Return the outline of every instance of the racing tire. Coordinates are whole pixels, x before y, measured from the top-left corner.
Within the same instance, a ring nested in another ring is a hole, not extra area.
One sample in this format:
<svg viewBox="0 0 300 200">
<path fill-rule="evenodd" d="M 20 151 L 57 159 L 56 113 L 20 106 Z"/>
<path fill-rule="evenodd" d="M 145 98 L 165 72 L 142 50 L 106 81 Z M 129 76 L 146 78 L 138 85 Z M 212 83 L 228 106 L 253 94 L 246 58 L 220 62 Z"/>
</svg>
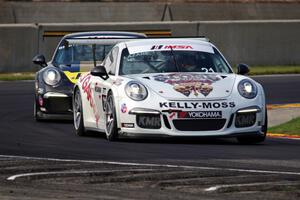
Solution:
<svg viewBox="0 0 300 200">
<path fill-rule="evenodd" d="M 107 139 L 107 140 L 112 141 L 114 141 L 118 139 L 117 119 L 116 114 L 116 113 L 114 101 L 113 94 L 110 92 L 108 95 L 105 105 L 105 131 Z"/>
<path fill-rule="evenodd" d="M 263 126 L 262 125 L 262 130 L 263 134 L 262 135 L 254 136 L 245 136 L 237 137 L 238 142 L 242 144 L 255 144 L 260 143 L 265 141 L 267 133 L 268 123 L 268 118 L 267 109 L 265 109 L 265 122 Z"/>
<path fill-rule="evenodd" d="M 84 126 L 83 113 L 82 104 L 81 95 L 79 90 L 78 88 L 75 92 L 73 102 L 73 113 L 74 127 L 77 135 L 80 136 L 85 136 L 86 134 L 86 132 Z"/>
<path fill-rule="evenodd" d="M 38 112 L 39 105 L 38 107 L 37 103 L 36 98 L 34 98 L 33 110 L 34 118 L 35 121 L 39 122 L 43 120 L 40 116 Z"/>
</svg>

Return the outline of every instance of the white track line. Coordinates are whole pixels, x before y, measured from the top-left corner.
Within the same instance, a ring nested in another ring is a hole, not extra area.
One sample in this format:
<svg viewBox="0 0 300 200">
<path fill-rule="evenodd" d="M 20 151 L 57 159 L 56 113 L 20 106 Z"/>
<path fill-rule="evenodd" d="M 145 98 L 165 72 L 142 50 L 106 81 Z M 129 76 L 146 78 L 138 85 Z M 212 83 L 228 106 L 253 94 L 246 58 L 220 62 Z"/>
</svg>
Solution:
<svg viewBox="0 0 300 200">
<path fill-rule="evenodd" d="M 153 171 L 153 169 L 134 169 L 130 170 L 77 170 L 61 171 L 43 172 L 27 173 L 14 175 L 7 178 L 8 181 L 13 181 L 18 178 L 30 177 L 35 176 L 52 175 L 56 175 L 77 174 L 86 174 L 97 173 L 101 173 L 106 174 L 104 173 L 122 172 L 144 172 Z"/>
<path fill-rule="evenodd" d="M 281 183 L 275 182 L 261 182 L 257 183 L 253 183 L 237 184 L 227 184 L 214 186 L 204 189 L 205 192 L 214 192 L 219 190 L 220 189 L 224 188 L 239 187 L 260 186 L 268 184 L 269 185 L 295 185 L 298 183 L 282 182 Z"/>
<path fill-rule="evenodd" d="M 47 158 L 36 157 L 18 156 L 4 155 L 0 155 L 0 158 L 13 158 L 17 159 L 38 160 L 50 161 L 63 162 L 78 162 L 83 163 L 104 164 L 118 165 L 127 166 L 135 166 L 152 167 L 156 167 L 177 168 L 192 169 L 213 170 L 227 171 L 242 172 L 253 173 L 274 174 L 291 175 L 295 175 L 300 176 L 300 172 L 279 171 L 260 170 L 250 169 L 227 168 L 215 167 L 209 167 L 193 166 L 181 165 L 161 164 L 153 164 L 143 163 L 125 162 L 105 161 L 82 160 L 63 159 Z"/>
<path fill-rule="evenodd" d="M 268 74 L 266 75 L 253 75 L 249 76 L 252 78 L 253 76 L 253 78 L 258 77 L 267 77 L 265 78 L 270 77 L 287 77 L 300 76 L 300 74 Z"/>
</svg>

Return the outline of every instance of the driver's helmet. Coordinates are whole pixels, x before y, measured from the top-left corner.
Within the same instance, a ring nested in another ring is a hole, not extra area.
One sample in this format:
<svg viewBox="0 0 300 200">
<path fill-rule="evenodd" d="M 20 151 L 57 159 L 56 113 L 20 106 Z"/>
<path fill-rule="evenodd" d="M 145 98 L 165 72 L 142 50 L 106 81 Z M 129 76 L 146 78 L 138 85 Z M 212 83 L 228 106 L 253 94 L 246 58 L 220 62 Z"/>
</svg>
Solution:
<svg viewBox="0 0 300 200">
<path fill-rule="evenodd" d="M 188 70 L 188 68 L 193 67 L 193 68 L 197 66 L 197 60 L 196 55 L 192 52 L 184 52 L 179 54 L 177 60 L 176 60 L 179 65 L 184 69 L 187 68 L 187 72 L 191 70 Z"/>
</svg>

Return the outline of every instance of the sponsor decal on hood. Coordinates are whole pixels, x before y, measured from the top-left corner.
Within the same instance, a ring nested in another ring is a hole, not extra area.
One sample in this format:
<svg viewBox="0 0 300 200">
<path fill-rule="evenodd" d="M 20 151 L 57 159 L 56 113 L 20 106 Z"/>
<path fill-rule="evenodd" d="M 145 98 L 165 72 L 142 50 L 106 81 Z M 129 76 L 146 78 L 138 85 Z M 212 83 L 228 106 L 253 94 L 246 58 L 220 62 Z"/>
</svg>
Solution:
<svg viewBox="0 0 300 200">
<path fill-rule="evenodd" d="M 173 109 L 218 109 L 223 108 L 221 109 L 229 108 L 233 108 L 236 106 L 234 102 L 229 102 L 225 101 L 221 102 L 182 102 L 171 101 L 167 102 L 159 102 L 159 107 L 163 109 L 170 109 L 165 111 L 169 111 L 168 112 Z"/>
<path fill-rule="evenodd" d="M 196 97 L 200 94 L 204 95 L 205 97 L 208 96 L 213 89 L 212 83 L 213 83 L 222 79 L 217 75 L 213 74 L 192 74 L 174 73 L 172 74 L 162 75 L 158 75 L 154 76 L 154 80 L 166 83 L 172 85 L 174 90 L 183 94 L 188 97 L 189 97 L 192 92 Z"/>
</svg>

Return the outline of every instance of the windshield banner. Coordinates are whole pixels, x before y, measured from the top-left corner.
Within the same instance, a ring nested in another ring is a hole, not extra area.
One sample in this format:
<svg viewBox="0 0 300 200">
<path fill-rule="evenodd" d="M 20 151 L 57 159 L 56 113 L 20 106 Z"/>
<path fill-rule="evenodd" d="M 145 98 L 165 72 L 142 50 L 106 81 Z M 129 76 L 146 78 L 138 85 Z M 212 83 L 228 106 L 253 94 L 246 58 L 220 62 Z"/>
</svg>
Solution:
<svg viewBox="0 0 300 200">
<path fill-rule="evenodd" d="M 150 45 L 136 46 L 132 46 L 128 47 L 128 50 L 130 54 L 140 53 L 144 52 L 153 51 L 198 51 L 210 53 L 214 53 L 213 48 L 209 46 L 204 45 L 190 44 L 157 44 L 155 45 Z"/>
</svg>

